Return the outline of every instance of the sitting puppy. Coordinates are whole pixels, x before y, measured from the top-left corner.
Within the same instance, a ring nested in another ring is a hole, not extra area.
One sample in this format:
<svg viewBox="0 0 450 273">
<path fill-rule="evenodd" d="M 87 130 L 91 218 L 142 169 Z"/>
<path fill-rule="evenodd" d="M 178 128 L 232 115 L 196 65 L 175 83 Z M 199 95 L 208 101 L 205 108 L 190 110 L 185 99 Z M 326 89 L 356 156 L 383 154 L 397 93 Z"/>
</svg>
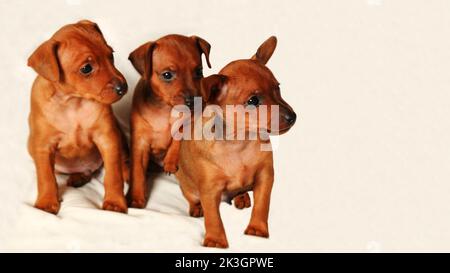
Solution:
<svg viewBox="0 0 450 273">
<path fill-rule="evenodd" d="M 271 190 L 274 178 L 272 151 L 261 149 L 263 144 L 270 146 L 270 139 L 259 136 L 254 140 L 219 140 L 215 139 L 191 140 L 182 140 L 179 154 L 179 169 L 176 173 L 183 193 L 190 205 L 190 214 L 195 217 L 204 214 L 206 231 L 203 246 L 226 248 L 228 244 L 224 228 L 219 212 L 219 205 L 222 198 L 230 199 L 234 197 L 238 207 L 250 207 L 250 201 L 246 192 L 252 190 L 254 195 L 254 205 L 249 225 L 244 234 L 268 237 L 268 216 Z M 296 115 L 290 106 L 281 98 L 279 84 L 271 72 L 265 65 L 271 56 L 276 46 L 276 37 L 271 37 L 260 46 L 256 53 L 251 59 L 234 61 L 223 68 L 218 75 L 212 75 L 202 80 L 202 97 L 209 104 L 218 105 L 222 112 L 226 114 L 226 106 L 233 105 L 246 107 L 251 105 L 258 114 L 258 120 L 261 113 L 261 105 L 270 108 L 277 106 L 279 110 L 279 120 L 269 120 L 264 123 L 257 120 L 252 124 L 248 121 L 241 127 L 247 137 L 254 127 L 256 131 L 267 130 L 267 133 L 280 134 L 287 132 L 295 123 Z M 240 127 L 235 124 L 227 124 L 229 130 L 217 135 L 224 135 L 228 136 L 237 132 L 230 129 Z M 279 122 L 278 130 L 270 131 L 272 122 Z M 223 117 L 216 115 L 224 123 L 228 122 Z M 207 123 L 199 128 L 203 131 Z M 193 131 L 200 129 L 195 125 Z"/>
<path fill-rule="evenodd" d="M 124 179 L 128 179 L 128 170 L 126 165 L 125 144 L 122 134 L 110 105 L 118 100 L 127 92 L 127 84 L 122 74 L 114 67 L 113 50 L 106 42 L 98 26 L 92 22 L 84 20 L 74 24 L 66 25 L 59 30 L 48 40 L 38 47 L 28 60 L 28 65 L 38 73 L 32 88 L 29 121 L 30 133 L 28 141 L 28 150 L 35 162 L 38 184 L 38 195 L 35 207 L 54 214 L 58 213 L 60 206 L 55 172 L 69 175 L 67 185 L 78 187 L 88 182 L 95 171 L 105 164 L 105 195 L 102 209 L 127 213 L 127 206 L 123 191 Z"/>
<path fill-rule="evenodd" d="M 179 141 L 172 141 L 171 128 L 175 118 L 171 117 L 172 108 L 177 105 L 193 106 L 193 97 L 200 94 L 200 86 L 203 76 L 201 54 L 205 54 L 208 67 L 211 67 L 209 60 L 210 44 L 201 38 L 196 36 L 187 37 L 179 35 L 168 35 L 153 42 L 149 42 L 142 45 L 130 54 L 129 58 L 133 65 L 142 77 L 136 87 L 133 99 L 131 118 L 131 152 L 132 156 L 131 167 L 131 178 L 130 189 L 128 193 L 129 205 L 134 208 L 144 208 L 147 202 L 148 192 L 146 181 L 146 172 L 150 159 L 159 164 L 163 160 L 164 171 L 174 173 L 177 169 Z"/>
</svg>

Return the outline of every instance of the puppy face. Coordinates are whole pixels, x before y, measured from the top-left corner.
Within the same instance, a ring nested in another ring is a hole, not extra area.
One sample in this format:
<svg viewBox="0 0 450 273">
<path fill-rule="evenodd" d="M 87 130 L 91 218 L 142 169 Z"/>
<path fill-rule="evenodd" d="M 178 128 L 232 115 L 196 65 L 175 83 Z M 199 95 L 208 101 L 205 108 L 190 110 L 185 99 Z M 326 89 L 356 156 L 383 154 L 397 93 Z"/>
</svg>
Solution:
<svg viewBox="0 0 450 273">
<path fill-rule="evenodd" d="M 152 92 L 168 104 L 173 106 L 176 105 L 185 104 L 190 107 L 193 105 L 193 96 L 200 95 L 200 82 L 203 77 L 201 54 L 204 53 L 209 67 L 210 67 L 209 59 L 210 45 L 206 41 L 199 37 L 195 36 L 187 37 L 179 35 L 168 35 L 154 42 L 150 42 L 143 45 L 131 53 L 129 58 L 135 68 L 150 84 Z"/>
<path fill-rule="evenodd" d="M 272 73 L 265 65 L 275 49 L 276 41 L 275 37 L 271 37 L 261 45 L 257 52 L 251 59 L 235 61 L 229 64 L 220 71 L 219 75 L 213 75 L 202 80 L 202 97 L 210 103 L 220 105 L 226 115 L 226 105 L 242 105 L 250 111 L 256 111 L 259 118 L 263 115 L 267 117 L 265 125 L 258 121 L 257 125 L 253 124 L 249 124 L 249 120 L 247 115 L 245 126 L 245 130 L 248 131 L 252 128 L 264 129 L 273 134 L 282 134 L 288 131 L 294 124 L 296 119 L 296 115 L 291 106 L 285 102 L 281 96 L 280 89 L 280 85 Z M 279 130 L 271 130 L 272 126 L 271 113 L 273 106 L 277 106 L 279 110 L 278 120 L 277 121 Z M 266 106 L 267 113 L 261 113 L 260 110 L 262 105 Z"/>
<path fill-rule="evenodd" d="M 29 65 L 34 68 L 39 75 L 55 83 L 58 88 L 72 96 L 92 99 L 105 104 L 110 104 L 120 99 L 127 92 L 127 83 L 123 76 L 114 66 L 113 51 L 111 47 L 106 43 L 100 30 L 96 24 L 89 21 L 81 21 L 76 24 L 66 26 L 61 29 L 49 40 L 43 43 L 32 55 L 29 59 Z"/>
</svg>

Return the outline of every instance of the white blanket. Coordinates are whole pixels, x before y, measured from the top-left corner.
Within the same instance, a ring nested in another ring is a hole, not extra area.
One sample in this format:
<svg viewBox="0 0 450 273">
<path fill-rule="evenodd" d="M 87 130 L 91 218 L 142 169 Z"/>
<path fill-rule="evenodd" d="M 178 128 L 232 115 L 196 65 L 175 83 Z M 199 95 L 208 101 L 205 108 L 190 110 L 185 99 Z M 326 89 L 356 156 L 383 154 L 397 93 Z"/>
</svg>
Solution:
<svg viewBox="0 0 450 273">
<path fill-rule="evenodd" d="M 130 91 L 114 108 L 126 131 L 132 92 L 139 76 L 127 59 L 130 52 L 143 43 L 169 33 L 200 36 L 212 44 L 211 61 L 214 69 L 204 69 L 205 76 L 215 73 L 232 60 L 250 57 L 268 36 L 277 35 L 279 43 L 268 65 L 281 84 L 281 92 L 300 117 L 292 130 L 279 138 L 279 146 L 274 153 L 275 177 L 269 221 L 270 240 L 243 235 L 250 216 L 250 209 L 241 211 L 223 202 L 220 209 L 230 245 L 229 251 L 329 251 L 450 250 L 450 128 L 449 124 L 450 18 L 450 1 L 370 0 L 330 1 L 164 1 L 128 0 L 120 1 L 54 0 L 32 1 L 0 1 L 0 148 L 0 250 L 11 251 L 218 251 L 201 247 L 204 230 L 203 219 L 189 218 L 187 205 L 175 180 L 163 175 L 157 179 L 146 210 L 130 209 L 127 215 L 100 210 L 103 194 L 102 175 L 78 190 L 64 186 L 65 177 L 58 177 L 63 201 L 60 213 L 56 216 L 32 208 L 36 195 L 36 177 L 33 163 L 26 150 L 30 90 L 35 74 L 25 61 L 37 46 L 63 25 L 85 19 L 96 21 L 115 52 L 115 64 L 128 80 Z"/>
</svg>

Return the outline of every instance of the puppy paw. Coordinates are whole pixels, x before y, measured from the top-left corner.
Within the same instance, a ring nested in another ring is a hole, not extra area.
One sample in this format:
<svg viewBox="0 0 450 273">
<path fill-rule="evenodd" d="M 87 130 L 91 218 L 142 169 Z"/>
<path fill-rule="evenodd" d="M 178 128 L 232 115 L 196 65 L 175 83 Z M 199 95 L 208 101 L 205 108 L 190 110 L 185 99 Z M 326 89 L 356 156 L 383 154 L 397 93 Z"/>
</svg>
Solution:
<svg viewBox="0 0 450 273">
<path fill-rule="evenodd" d="M 169 175 L 172 174 L 176 173 L 178 170 L 178 166 L 176 164 L 168 162 L 169 163 L 164 163 L 164 172 Z"/>
<path fill-rule="evenodd" d="M 246 192 L 247 193 L 240 194 L 235 197 L 233 199 L 235 207 L 239 209 L 249 208 L 251 206 L 251 202 L 249 194 Z"/>
<path fill-rule="evenodd" d="M 105 210 L 123 213 L 127 213 L 127 206 L 126 202 L 124 198 L 118 198 L 114 199 L 109 199 L 104 201 L 102 209 Z"/>
<path fill-rule="evenodd" d="M 261 237 L 268 238 L 269 236 L 268 228 L 263 226 L 264 225 L 257 225 L 249 224 L 244 233 L 247 235 L 257 236 Z"/>
<path fill-rule="evenodd" d="M 142 209 L 146 207 L 146 199 L 144 198 L 132 198 L 128 203 L 131 208 L 137 208 Z"/>
<path fill-rule="evenodd" d="M 189 213 L 191 217 L 203 217 L 203 211 L 202 207 L 200 203 L 196 203 L 198 204 L 192 205 L 190 207 Z"/>
<path fill-rule="evenodd" d="M 127 197 L 129 207 L 134 208 L 142 209 L 146 207 L 147 199 L 144 197 L 146 196 L 128 194 Z"/>
<path fill-rule="evenodd" d="M 37 200 L 34 206 L 37 208 L 42 210 L 56 215 L 59 211 L 60 207 L 60 203 L 58 200 L 40 199 L 38 200 Z"/>
<path fill-rule="evenodd" d="M 75 174 L 70 174 L 70 175 L 67 181 L 67 185 L 75 188 L 83 186 L 91 180 L 91 176 L 89 175 L 85 175 L 81 173 L 73 173 Z"/>
<path fill-rule="evenodd" d="M 228 244 L 227 239 L 223 236 L 218 237 L 212 236 L 211 236 L 207 234 L 205 237 L 203 244 L 204 247 L 208 247 L 223 248 L 228 248 Z"/>
</svg>

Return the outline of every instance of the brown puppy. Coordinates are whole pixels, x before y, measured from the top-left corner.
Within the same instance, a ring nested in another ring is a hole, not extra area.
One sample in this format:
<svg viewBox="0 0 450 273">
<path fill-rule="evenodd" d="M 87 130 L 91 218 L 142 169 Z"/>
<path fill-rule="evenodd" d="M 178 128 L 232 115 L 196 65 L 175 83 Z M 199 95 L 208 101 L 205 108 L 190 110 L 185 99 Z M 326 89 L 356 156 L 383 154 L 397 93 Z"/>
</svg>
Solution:
<svg viewBox="0 0 450 273">
<path fill-rule="evenodd" d="M 179 169 L 176 173 L 183 193 L 190 205 L 190 215 L 199 217 L 204 213 L 206 232 L 203 246 L 227 248 L 228 243 L 219 212 L 219 205 L 222 197 L 229 200 L 234 198 L 235 204 L 238 208 L 249 207 L 250 201 L 247 191 L 253 190 L 254 198 L 254 205 L 251 220 L 244 234 L 268 237 L 268 217 L 270 197 L 274 176 L 272 150 L 263 150 L 261 144 L 270 145 L 270 140 L 258 137 L 254 140 L 248 140 L 249 133 L 262 129 L 274 134 L 281 134 L 289 130 L 295 122 L 296 116 L 291 107 L 281 98 L 279 84 L 271 72 L 265 65 L 271 56 L 276 46 L 276 37 L 271 37 L 260 46 L 257 52 L 251 59 L 234 61 L 222 69 L 218 75 L 213 75 L 202 80 L 202 95 L 208 104 L 216 104 L 226 115 L 226 105 L 232 105 L 253 106 L 253 110 L 249 110 L 248 114 L 255 110 L 258 114 L 257 124 L 251 124 L 248 118 L 241 128 L 246 135 L 246 140 L 182 140 L 179 158 Z M 261 109 L 263 105 L 270 111 L 274 105 L 279 107 L 279 130 L 271 131 L 273 120 L 269 117 L 265 123 L 261 123 Z M 239 131 L 228 129 L 216 136 L 235 134 Z M 216 115 L 222 123 L 226 123 L 224 116 Z M 239 127 L 234 123 L 230 127 L 235 129 Z M 206 125 L 199 128 L 203 131 Z"/>
<path fill-rule="evenodd" d="M 40 45 L 30 57 L 27 63 L 39 74 L 33 84 L 31 98 L 31 111 L 29 117 L 30 133 L 28 143 L 28 149 L 35 162 L 38 184 L 38 196 L 34 207 L 56 214 L 60 207 L 55 172 L 69 174 L 68 185 L 78 187 L 89 181 L 93 173 L 105 163 L 105 193 L 103 209 L 121 212 L 127 212 L 127 207 L 123 192 L 123 183 L 128 175 L 123 148 L 125 143 L 110 105 L 120 99 L 127 92 L 127 84 L 122 74 L 113 65 L 113 49 L 108 46 L 98 26 L 92 22 L 84 20 L 74 24 L 66 25 L 59 30 L 47 41 Z"/>
<path fill-rule="evenodd" d="M 133 99 L 131 118 L 131 148 L 132 160 L 130 189 L 128 195 L 130 206 L 136 208 L 144 208 L 147 200 L 146 172 L 150 159 L 156 162 L 163 162 L 165 172 L 174 173 L 177 169 L 179 141 L 172 141 L 171 127 L 175 119 L 170 116 L 174 105 L 186 105 L 190 107 L 193 105 L 193 97 L 200 94 L 200 86 L 203 76 L 201 54 L 205 54 L 207 65 L 211 67 L 209 62 L 210 44 L 201 38 L 196 36 L 187 37 L 179 35 L 168 35 L 154 42 L 144 44 L 131 53 L 129 58 L 133 65 L 142 77 L 136 87 Z"/>
</svg>

